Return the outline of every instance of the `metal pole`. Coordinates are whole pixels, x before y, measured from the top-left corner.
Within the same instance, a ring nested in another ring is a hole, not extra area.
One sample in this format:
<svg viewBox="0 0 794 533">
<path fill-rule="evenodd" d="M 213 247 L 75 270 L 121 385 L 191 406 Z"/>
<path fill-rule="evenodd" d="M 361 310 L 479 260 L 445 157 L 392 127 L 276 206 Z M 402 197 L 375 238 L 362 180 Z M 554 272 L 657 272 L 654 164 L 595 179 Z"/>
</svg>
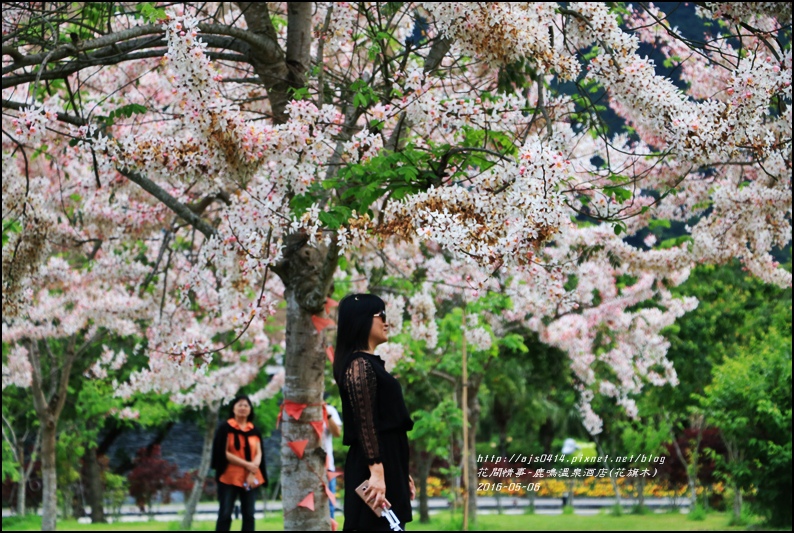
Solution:
<svg viewBox="0 0 794 533">
<path fill-rule="evenodd" d="M 462 376 L 463 386 L 462 393 L 463 415 L 463 480 L 464 498 L 463 523 L 462 527 L 463 531 L 469 531 L 469 497 L 468 474 L 469 467 L 468 430 L 468 382 L 467 363 L 466 340 L 465 328 L 466 320 L 466 309 L 464 303 L 462 318 L 461 330 L 462 336 Z"/>
</svg>

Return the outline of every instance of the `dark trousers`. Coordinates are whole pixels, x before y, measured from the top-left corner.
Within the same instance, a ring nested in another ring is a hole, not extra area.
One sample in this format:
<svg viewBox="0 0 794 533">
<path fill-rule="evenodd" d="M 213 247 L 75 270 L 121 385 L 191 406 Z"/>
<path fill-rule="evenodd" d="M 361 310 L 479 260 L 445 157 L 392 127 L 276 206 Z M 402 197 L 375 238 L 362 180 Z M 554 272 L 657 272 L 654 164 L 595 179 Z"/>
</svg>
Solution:
<svg viewBox="0 0 794 533">
<path fill-rule="evenodd" d="M 220 506 L 216 527 L 216 531 L 230 531 L 233 510 L 236 499 L 239 495 L 242 518 L 242 531 L 254 531 L 254 519 L 255 505 L 258 493 L 258 488 L 248 491 L 244 488 L 217 482 L 217 489 Z"/>
</svg>

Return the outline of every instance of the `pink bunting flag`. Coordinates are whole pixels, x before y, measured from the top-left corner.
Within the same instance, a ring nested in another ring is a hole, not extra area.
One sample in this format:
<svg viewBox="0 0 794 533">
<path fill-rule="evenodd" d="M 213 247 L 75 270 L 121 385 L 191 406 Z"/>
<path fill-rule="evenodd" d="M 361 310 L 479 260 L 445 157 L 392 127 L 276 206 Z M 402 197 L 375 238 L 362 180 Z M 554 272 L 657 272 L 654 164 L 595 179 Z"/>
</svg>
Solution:
<svg viewBox="0 0 794 533">
<path fill-rule="evenodd" d="M 326 474 L 328 474 L 329 482 L 332 478 L 333 479 L 342 475 L 343 474 L 341 471 L 337 472 L 332 472 L 330 471 Z"/>
<path fill-rule="evenodd" d="M 334 324 L 333 320 L 327 318 L 323 318 L 316 315 L 312 315 L 312 321 L 318 333 L 330 325 Z"/>
<path fill-rule="evenodd" d="M 331 519 L 331 525 L 332 531 L 337 531 L 339 526 L 338 522 L 333 519 Z"/>
<path fill-rule="evenodd" d="M 335 493 L 333 493 L 327 485 L 324 486 L 327 495 L 332 504 L 336 507 L 337 506 Z"/>
<path fill-rule="evenodd" d="M 308 440 L 302 440 L 298 441 L 292 441 L 287 443 L 290 448 L 291 448 L 298 458 L 302 459 L 306 447 L 308 443 Z"/>
<path fill-rule="evenodd" d="M 288 400 L 284 400 L 283 408 L 287 413 L 288 415 L 292 416 L 295 420 L 299 419 L 303 411 L 307 407 L 308 403 L 300 403 Z"/>
<path fill-rule="evenodd" d="M 325 351 L 326 351 L 327 356 L 331 363 L 333 364 L 334 360 L 334 350 L 333 346 L 328 346 Z"/>
<path fill-rule="evenodd" d="M 338 302 L 330 298 L 327 298 L 325 306 L 325 310 L 326 314 L 330 314 L 330 308 L 338 306 Z"/>
<path fill-rule="evenodd" d="M 318 438 L 318 440 L 322 438 L 322 435 L 324 427 L 324 423 L 321 419 L 320 421 L 313 421 L 309 422 L 312 426 L 317 434 Z"/>
<path fill-rule="evenodd" d="M 304 507 L 312 511 L 316 510 L 315 509 L 314 502 L 314 493 L 310 492 L 305 498 L 298 503 L 297 507 Z"/>
</svg>

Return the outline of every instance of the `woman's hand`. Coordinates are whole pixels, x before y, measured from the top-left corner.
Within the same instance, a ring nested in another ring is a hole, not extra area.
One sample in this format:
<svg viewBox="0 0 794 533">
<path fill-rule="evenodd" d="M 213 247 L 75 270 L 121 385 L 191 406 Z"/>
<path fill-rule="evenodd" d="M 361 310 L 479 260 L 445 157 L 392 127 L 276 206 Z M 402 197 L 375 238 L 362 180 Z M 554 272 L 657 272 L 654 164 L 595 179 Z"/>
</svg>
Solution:
<svg viewBox="0 0 794 533">
<path fill-rule="evenodd" d="M 249 474 L 254 475 L 256 474 L 259 469 L 259 466 L 252 462 L 247 462 L 246 466 L 245 467 Z"/>
<path fill-rule="evenodd" d="M 409 474 L 409 484 L 410 500 L 414 500 L 416 495 L 416 491 L 415 484 L 413 479 Z"/>
<path fill-rule="evenodd" d="M 249 472 L 247 476 L 246 482 L 248 486 L 250 489 L 255 488 L 259 485 L 259 483 L 257 479 L 255 474 L 251 472 Z"/>
<path fill-rule="evenodd" d="M 368 481 L 368 485 L 364 492 L 367 502 L 374 504 L 374 508 L 382 508 L 384 503 L 386 503 L 385 492 L 386 494 L 386 488 L 382 463 L 371 465 L 370 466 L 371 475 Z"/>
</svg>

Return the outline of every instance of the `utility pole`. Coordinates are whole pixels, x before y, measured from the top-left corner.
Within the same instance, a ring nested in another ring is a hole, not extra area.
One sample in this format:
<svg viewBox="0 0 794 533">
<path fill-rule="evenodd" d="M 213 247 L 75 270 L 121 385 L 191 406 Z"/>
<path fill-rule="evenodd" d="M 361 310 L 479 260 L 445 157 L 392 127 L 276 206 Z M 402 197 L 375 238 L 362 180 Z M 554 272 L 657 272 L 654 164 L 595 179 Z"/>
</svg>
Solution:
<svg viewBox="0 0 794 533">
<path fill-rule="evenodd" d="M 468 383 L 467 362 L 466 339 L 465 329 L 466 321 L 466 308 L 464 303 L 462 318 L 461 330 L 462 336 L 462 375 L 463 433 L 463 487 L 464 491 L 463 496 L 464 503 L 463 516 L 463 523 L 462 527 L 463 531 L 468 531 L 469 509 L 469 495 L 468 476 L 469 464 L 468 433 Z"/>
</svg>

